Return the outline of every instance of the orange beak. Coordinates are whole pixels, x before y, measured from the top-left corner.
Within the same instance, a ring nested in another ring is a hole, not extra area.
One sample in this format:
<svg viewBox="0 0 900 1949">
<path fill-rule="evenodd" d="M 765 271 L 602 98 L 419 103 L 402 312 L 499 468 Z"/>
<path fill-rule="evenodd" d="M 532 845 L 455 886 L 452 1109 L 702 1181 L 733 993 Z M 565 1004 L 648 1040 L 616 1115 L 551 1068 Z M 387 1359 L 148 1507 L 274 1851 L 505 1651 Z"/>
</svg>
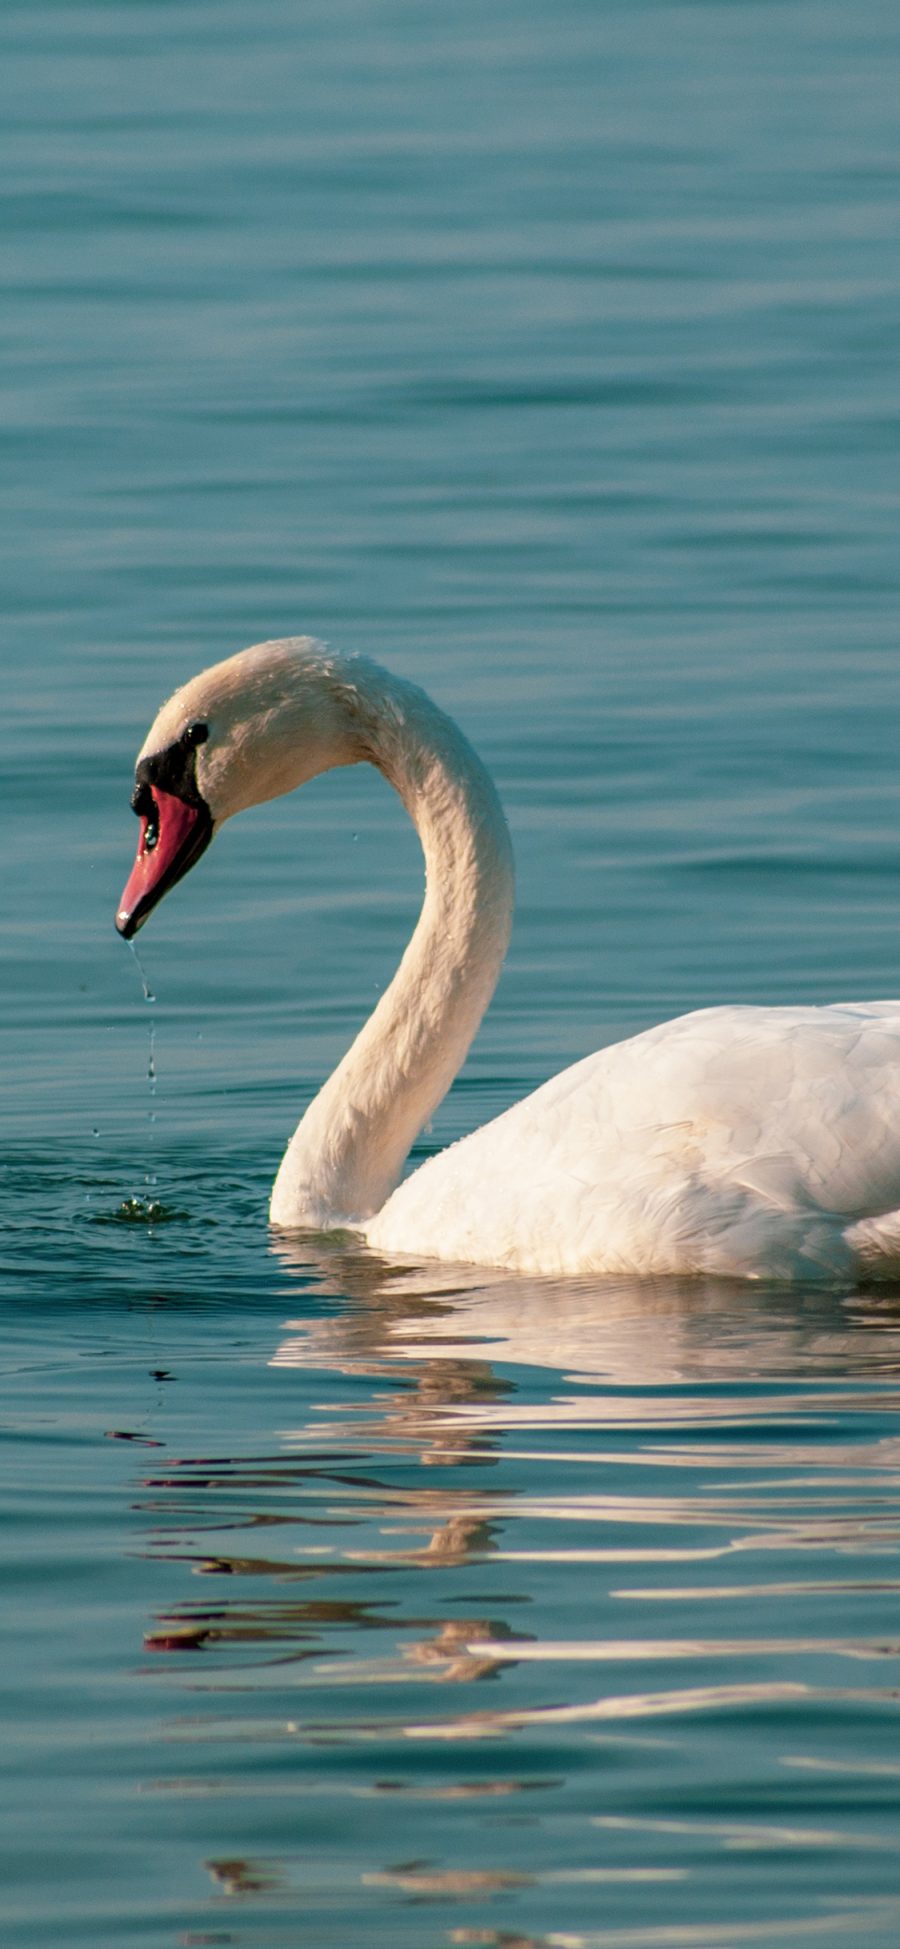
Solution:
<svg viewBox="0 0 900 1949">
<path fill-rule="evenodd" d="M 136 858 L 122 895 L 115 922 L 118 931 L 128 940 L 135 934 L 163 895 L 190 869 L 212 838 L 212 820 L 205 802 L 192 803 L 154 786 L 145 788 L 140 811 L 141 827 Z"/>
</svg>

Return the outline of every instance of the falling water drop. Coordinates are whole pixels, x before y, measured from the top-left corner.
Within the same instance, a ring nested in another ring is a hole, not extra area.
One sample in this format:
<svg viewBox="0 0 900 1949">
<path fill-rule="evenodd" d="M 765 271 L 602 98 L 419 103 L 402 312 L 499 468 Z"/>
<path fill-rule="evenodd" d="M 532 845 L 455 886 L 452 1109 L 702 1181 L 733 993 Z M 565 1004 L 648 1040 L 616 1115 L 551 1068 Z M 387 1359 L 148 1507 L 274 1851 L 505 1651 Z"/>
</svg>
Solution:
<svg viewBox="0 0 900 1949">
<path fill-rule="evenodd" d="M 150 988 L 147 976 L 136 947 L 134 940 L 130 939 L 127 944 L 132 954 L 141 982 L 144 1000 L 150 1004 L 157 1000 L 155 993 Z"/>
<path fill-rule="evenodd" d="M 155 1047 L 156 1037 L 156 1027 L 155 1020 L 151 1020 L 149 1027 L 148 1058 L 148 1066 L 147 1071 L 149 1087 L 150 1101 L 148 1112 L 148 1122 L 151 1127 L 151 1142 L 153 1135 L 153 1127 L 156 1123 L 156 1097 L 157 1077 Z M 152 1193 L 156 1185 L 156 1173 L 151 1167 L 148 1159 L 148 1168 L 145 1174 L 145 1183 L 148 1193 L 148 1203 L 152 1204 Z"/>
<path fill-rule="evenodd" d="M 150 1135 L 152 1140 L 157 1119 L 156 1104 L 157 1075 L 156 1056 L 156 1018 L 151 1018 L 148 1031 L 148 1050 L 147 1073 L 150 1100 L 147 1120 L 151 1128 Z M 129 940 L 128 945 L 132 953 L 141 983 L 144 1001 L 148 1004 L 156 1003 L 157 996 L 150 986 L 149 981 L 133 940 Z M 145 1173 L 146 1202 L 148 1214 L 153 1212 L 153 1194 L 157 1181 L 156 1173 L 151 1167 L 152 1160 L 148 1160 L 148 1167 Z"/>
</svg>

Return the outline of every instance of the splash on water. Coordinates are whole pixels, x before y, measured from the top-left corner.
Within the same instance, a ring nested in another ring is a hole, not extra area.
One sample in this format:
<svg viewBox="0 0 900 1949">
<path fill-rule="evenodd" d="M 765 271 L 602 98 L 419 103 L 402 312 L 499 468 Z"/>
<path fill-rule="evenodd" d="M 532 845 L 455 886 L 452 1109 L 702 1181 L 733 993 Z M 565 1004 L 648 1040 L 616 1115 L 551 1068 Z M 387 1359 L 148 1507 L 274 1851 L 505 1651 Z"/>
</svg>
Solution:
<svg viewBox="0 0 900 1949">
<path fill-rule="evenodd" d="M 169 1207 L 156 1198 L 144 1198 L 133 1196 L 124 1199 L 114 1212 L 106 1215 L 97 1214 L 96 1222 L 107 1224 L 153 1225 L 186 1219 L 189 1215 L 184 1211 Z"/>
</svg>

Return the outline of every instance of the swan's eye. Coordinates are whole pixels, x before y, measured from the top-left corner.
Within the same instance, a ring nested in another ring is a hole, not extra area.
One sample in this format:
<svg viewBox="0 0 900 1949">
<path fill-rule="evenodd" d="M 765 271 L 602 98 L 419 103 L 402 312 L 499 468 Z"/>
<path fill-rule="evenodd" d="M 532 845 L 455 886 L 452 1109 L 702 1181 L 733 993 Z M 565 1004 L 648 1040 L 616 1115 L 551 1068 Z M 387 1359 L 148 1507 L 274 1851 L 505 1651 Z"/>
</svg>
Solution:
<svg viewBox="0 0 900 1949">
<path fill-rule="evenodd" d="M 189 749 L 194 749 L 206 741 L 209 736 L 209 725 L 204 721 L 195 721 L 186 728 L 182 735 L 182 743 Z"/>
</svg>

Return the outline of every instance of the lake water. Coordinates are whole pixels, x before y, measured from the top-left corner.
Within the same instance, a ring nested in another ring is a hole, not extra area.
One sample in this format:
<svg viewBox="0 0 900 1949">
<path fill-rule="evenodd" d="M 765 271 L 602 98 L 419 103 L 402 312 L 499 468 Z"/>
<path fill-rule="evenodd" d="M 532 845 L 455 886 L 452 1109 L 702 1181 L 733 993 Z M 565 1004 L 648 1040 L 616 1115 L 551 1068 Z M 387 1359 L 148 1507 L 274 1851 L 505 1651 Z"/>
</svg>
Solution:
<svg viewBox="0 0 900 1949">
<path fill-rule="evenodd" d="M 681 1282 L 553 1282 L 383 1263 L 339 1240 L 289 1249 L 266 1232 L 266 1195 L 287 1133 L 387 981 L 414 921 L 422 880 L 415 838 L 380 778 L 343 772 L 233 825 L 140 937 L 152 1003 L 111 920 L 133 852 L 132 757 L 162 697 L 191 671 L 258 638 L 306 630 L 385 659 L 453 710 L 494 771 L 514 830 L 521 898 L 507 973 L 468 1064 L 418 1153 L 460 1134 L 587 1049 L 698 1003 L 887 996 L 900 988 L 900 760 L 897 635 L 900 15 L 893 0 L 697 0 L 253 0 L 10 0 L 2 12 L 2 548 L 5 566 L 2 1297 L 4 1430 L 0 1900 L 4 1949 L 297 1949 L 713 1949 L 812 1942 L 894 1949 L 900 1930 L 900 1302 L 896 1295 Z"/>
</svg>

